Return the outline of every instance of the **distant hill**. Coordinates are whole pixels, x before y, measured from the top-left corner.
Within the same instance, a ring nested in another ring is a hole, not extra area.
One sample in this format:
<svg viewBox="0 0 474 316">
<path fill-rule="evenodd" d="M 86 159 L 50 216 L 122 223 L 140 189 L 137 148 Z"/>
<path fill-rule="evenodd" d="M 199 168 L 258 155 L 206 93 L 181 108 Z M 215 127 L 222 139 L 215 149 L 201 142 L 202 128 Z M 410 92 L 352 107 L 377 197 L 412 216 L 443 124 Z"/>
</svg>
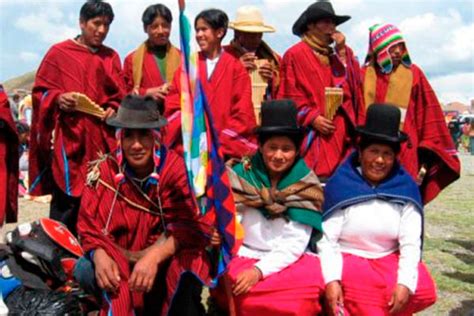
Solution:
<svg viewBox="0 0 474 316">
<path fill-rule="evenodd" d="M 36 73 L 36 71 L 32 71 L 22 75 L 8 80 L 2 83 L 5 90 L 9 93 L 15 90 L 16 89 L 24 89 L 30 92 L 33 86 Z"/>
</svg>

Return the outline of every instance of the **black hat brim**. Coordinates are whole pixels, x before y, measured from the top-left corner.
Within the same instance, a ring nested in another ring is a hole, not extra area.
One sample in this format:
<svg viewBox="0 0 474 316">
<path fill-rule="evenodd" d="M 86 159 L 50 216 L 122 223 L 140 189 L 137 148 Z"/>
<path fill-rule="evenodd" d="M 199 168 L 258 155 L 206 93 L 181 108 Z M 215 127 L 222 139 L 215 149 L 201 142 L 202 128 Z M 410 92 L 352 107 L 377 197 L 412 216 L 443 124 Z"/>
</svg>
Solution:
<svg viewBox="0 0 474 316">
<path fill-rule="evenodd" d="M 307 31 L 307 24 L 314 21 L 325 18 L 331 18 L 337 26 L 351 19 L 351 16 L 343 15 L 340 16 L 331 14 L 330 13 L 326 14 L 321 14 L 320 16 L 316 17 L 310 17 L 308 11 L 304 11 L 296 21 L 293 26 L 292 29 L 293 34 L 297 36 L 300 36 Z"/>
<path fill-rule="evenodd" d="M 372 133 L 374 132 L 367 131 L 362 127 L 356 127 L 356 131 L 359 135 L 363 136 L 368 137 L 373 140 L 379 140 L 383 142 L 397 143 L 401 143 L 407 141 L 409 136 L 405 133 L 401 131 L 398 132 L 398 137 L 392 137 L 387 135 L 376 133 Z"/>
<path fill-rule="evenodd" d="M 275 126 L 265 127 L 260 126 L 255 129 L 255 133 L 258 134 L 276 134 L 281 135 L 288 134 L 295 135 L 299 134 L 303 135 L 303 129 L 299 128 L 290 128 L 292 127 L 287 128 L 279 126 Z"/>
<path fill-rule="evenodd" d="M 106 121 L 107 124 L 113 127 L 119 128 L 136 129 L 154 129 L 163 127 L 163 126 L 167 125 L 167 119 L 162 117 L 155 121 L 138 123 L 136 122 L 124 122 L 120 120 L 117 119 L 117 113 L 113 116 L 109 117 Z"/>
</svg>

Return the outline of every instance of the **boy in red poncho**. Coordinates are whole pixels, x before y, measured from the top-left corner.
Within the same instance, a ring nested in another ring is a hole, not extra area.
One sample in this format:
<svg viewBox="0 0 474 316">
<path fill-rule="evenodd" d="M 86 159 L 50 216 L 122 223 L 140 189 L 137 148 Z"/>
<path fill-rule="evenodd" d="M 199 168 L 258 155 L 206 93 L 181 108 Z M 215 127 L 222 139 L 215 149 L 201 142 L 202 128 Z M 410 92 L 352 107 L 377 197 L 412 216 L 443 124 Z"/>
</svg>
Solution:
<svg viewBox="0 0 474 316">
<path fill-rule="evenodd" d="M 401 146 L 400 161 L 408 173 L 419 183 L 424 205 L 428 203 L 438 195 L 441 190 L 460 177 L 460 162 L 448 129 L 445 120 L 441 106 L 432 88 L 423 72 L 419 67 L 412 63 L 404 40 L 400 31 L 396 26 L 389 24 L 377 24 L 370 28 L 370 37 L 369 50 L 366 60 L 366 65 L 362 68 L 364 91 L 364 99 L 367 106 L 373 103 L 390 103 L 396 105 L 402 112 L 401 130 L 409 135 L 409 140 Z"/>
<path fill-rule="evenodd" d="M 149 95 L 159 101 L 163 102 L 167 94 L 175 72 L 180 63 L 180 52 L 176 47 L 172 45 L 169 39 L 171 33 L 172 15 L 168 7 L 162 4 L 154 4 L 146 8 L 142 16 L 143 27 L 149 38 L 126 57 L 124 63 L 124 75 L 127 88 L 127 92 L 143 95 Z"/>
<path fill-rule="evenodd" d="M 116 128 L 117 148 L 114 154 L 104 155 L 91 164 L 87 185 L 84 190 L 78 221 L 78 232 L 83 248 L 87 255 L 78 262 L 75 272 L 76 278 L 83 288 L 101 298 L 101 316 L 110 312 L 114 315 L 168 315 L 199 315 L 205 312 L 200 302 L 201 282 L 208 282 L 209 268 L 204 248 L 207 244 L 204 227 L 197 220 L 199 214 L 193 203 L 188 184 L 184 160 L 174 152 L 161 144 L 160 128 L 166 124 L 166 120 L 160 115 L 157 104 L 152 97 L 126 96 L 116 115 L 108 119 L 107 123 Z"/>
<path fill-rule="evenodd" d="M 196 16 L 194 25 L 196 33 L 196 40 L 201 50 L 198 55 L 196 68 L 198 72 L 198 77 L 207 100 L 211 114 L 212 122 L 217 133 L 222 152 L 226 160 L 230 158 L 239 158 L 254 152 L 257 148 L 253 130 L 256 124 L 256 120 L 251 98 L 251 83 L 247 72 L 240 61 L 222 48 L 221 43 L 227 31 L 228 17 L 223 11 L 216 9 L 209 9 L 201 12 Z M 165 128 L 164 143 L 182 153 L 181 124 L 181 98 L 180 67 L 178 71 L 174 77 L 170 92 L 165 101 L 165 116 L 170 124 Z"/>
</svg>

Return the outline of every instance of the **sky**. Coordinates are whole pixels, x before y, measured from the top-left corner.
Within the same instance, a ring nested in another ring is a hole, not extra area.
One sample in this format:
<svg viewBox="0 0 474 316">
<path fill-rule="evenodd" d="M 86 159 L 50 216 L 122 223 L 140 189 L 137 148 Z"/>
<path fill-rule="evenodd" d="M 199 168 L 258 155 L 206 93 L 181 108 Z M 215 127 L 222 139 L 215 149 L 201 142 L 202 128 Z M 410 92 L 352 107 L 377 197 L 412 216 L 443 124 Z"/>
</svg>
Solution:
<svg viewBox="0 0 474 316">
<path fill-rule="evenodd" d="M 391 23 L 397 25 L 404 35 L 412 61 L 417 64 L 424 70 L 441 102 L 446 103 L 458 101 L 468 105 L 474 97 L 474 1 L 468 0 L 332 0 L 337 15 L 349 15 L 353 18 L 338 27 L 346 36 L 348 45 L 352 47 L 361 62 L 365 59 L 368 43 L 368 28 L 375 23 Z M 51 45 L 79 34 L 79 11 L 84 1 L 72 0 L 0 0 L 0 82 L 36 69 Z M 196 14 L 202 10 L 213 7 L 224 10 L 232 21 L 239 6 L 252 4 L 260 8 L 263 13 L 265 23 L 276 27 L 277 33 L 264 34 L 264 40 L 281 55 L 292 45 L 300 40 L 291 33 L 291 27 L 302 12 L 315 1 L 290 0 L 188 0 L 186 13 L 192 22 Z M 146 7 L 157 2 L 148 0 L 109 0 L 116 14 L 105 44 L 117 50 L 122 59 L 146 39 L 141 20 L 141 16 Z M 174 17 L 171 41 L 178 46 L 178 15 L 177 0 L 164 0 L 160 2 L 170 7 Z M 229 31 L 223 43 L 229 43 L 233 32 Z"/>
</svg>

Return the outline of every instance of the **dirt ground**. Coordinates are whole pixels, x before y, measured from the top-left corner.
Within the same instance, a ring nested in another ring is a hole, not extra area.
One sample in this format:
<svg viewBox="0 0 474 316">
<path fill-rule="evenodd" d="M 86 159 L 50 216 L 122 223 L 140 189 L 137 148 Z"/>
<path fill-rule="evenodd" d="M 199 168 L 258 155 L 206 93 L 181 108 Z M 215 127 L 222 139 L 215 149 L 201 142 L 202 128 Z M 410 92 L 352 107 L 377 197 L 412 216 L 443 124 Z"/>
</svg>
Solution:
<svg viewBox="0 0 474 316">
<path fill-rule="evenodd" d="M 425 237 L 424 260 L 432 272 L 438 286 L 438 301 L 434 306 L 419 315 L 465 315 L 474 316 L 474 235 L 472 227 L 474 223 L 474 218 L 471 213 L 474 209 L 474 157 L 467 154 L 461 154 L 462 166 L 462 177 L 448 188 L 434 201 L 427 206 L 425 212 Z M 21 198 L 19 202 L 19 223 L 29 222 L 48 215 L 49 204 L 41 203 Z M 1 235 L 14 228 L 17 224 L 10 224 L 3 227 Z"/>
</svg>

